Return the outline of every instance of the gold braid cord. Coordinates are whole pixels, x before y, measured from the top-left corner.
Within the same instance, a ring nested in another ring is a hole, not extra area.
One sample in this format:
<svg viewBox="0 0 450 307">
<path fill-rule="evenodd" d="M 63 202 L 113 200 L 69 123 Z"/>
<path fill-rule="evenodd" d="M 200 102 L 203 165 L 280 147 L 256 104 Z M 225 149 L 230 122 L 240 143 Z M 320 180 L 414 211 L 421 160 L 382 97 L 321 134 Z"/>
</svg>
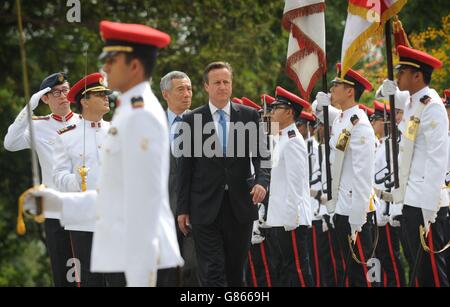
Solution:
<svg viewBox="0 0 450 307">
<path fill-rule="evenodd" d="M 425 252 L 432 254 L 439 254 L 447 250 L 450 246 L 450 241 L 440 250 L 437 251 L 433 250 L 427 245 L 426 240 L 426 234 L 425 227 L 421 225 L 420 224 L 419 232 L 420 240 L 422 247 L 423 248 Z"/>
</svg>

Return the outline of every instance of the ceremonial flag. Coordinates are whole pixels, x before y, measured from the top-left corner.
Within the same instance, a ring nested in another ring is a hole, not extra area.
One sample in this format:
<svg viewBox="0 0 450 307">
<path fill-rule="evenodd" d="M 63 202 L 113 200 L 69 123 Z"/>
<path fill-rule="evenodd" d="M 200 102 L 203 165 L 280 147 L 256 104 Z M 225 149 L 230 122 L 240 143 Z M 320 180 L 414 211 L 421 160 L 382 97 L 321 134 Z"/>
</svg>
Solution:
<svg viewBox="0 0 450 307">
<path fill-rule="evenodd" d="M 407 0 L 349 0 L 348 11 L 342 47 L 341 61 L 342 65 L 342 76 L 359 61 L 367 52 L 372 39 L 381 39 L 384 32 L 384 26 L 387 21 L 395 15 L 399 13 L 402 8 L 406 4 Z"/>
<path fill-rule="evenodd" d="M 287 59 L 286 72 L 289 77 L 296 82 L 298 88 L 303 98 L 308 100 L 311 92 L 318 78 L 323 75 L 326 71 L 325 36 L 325 15 L 324 17 L 325 5 L 324 0 L 286 0 L 282 22 L 285 29 L 290 32 Z"/>
</svg>

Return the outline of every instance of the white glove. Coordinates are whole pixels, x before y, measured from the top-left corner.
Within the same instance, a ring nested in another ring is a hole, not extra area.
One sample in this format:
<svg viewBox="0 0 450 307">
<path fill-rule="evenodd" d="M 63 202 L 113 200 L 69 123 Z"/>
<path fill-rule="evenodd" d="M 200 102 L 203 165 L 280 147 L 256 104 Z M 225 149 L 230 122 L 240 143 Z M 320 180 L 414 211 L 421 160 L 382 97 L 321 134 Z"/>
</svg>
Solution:
<svg viewBox="0 0 450 307">
<path fill-rule="evenodd" d="M 46 88 L 34 94 L 33 95 L 30 100 L 29 103 L 32 111 L 34 111 L 37 107 L 39 104 L 39 102 L 43 95 L 44 95 L 50 91 L 51 91 L 51 88 L 49 87 Z M 25 106 L 22 110 L 17 117 L 17 121 L 25 123 L 27 123 L 26 119 L 27 111 L 28 113 L 27 106 Z"/>
<path fill-rule="evenodd" d="M 395 95 L 395 94 L 398 90 L 396 82 L 388 79 L 384 80 L 382 85 L 379 88 L 376 93 L 375 98 L 378 99 L 386 99 L 386 101 L 389 97 L 390 96 Z"/>
<path fill-rule="evenodd" d="M 35 197 L 43 197 L 43 207 L 44 211 L 50 212 L 61 213 L 62 209 L 62 193 L 55 190 L 48 188 L 43 189 L 35 191 L 29 193 L 26 197 L 24 206 L 25 210 L 35 213 L 37 210 L 36 199 Z"/>
<path fill-rule="evenodd" d="M 284 228 L 286 232 L 292 231 L 296 229 L 298 226 L 286 225 L 284 225 Z"/>
<path fill-rule="evenodd" d="M 320 112 L 323 111 L 323 107 L 332 105 L 331 104 L 331 95 L 323 92 L 318 92 L 316 96 L 317 104 L 317 106 L 316 111 Z"/>
<path fill-rule="evenodd" d="M 323 232 L 327 232 L 329 229 L 328 230 L 328 225 L 325 219 L 322 219 L 322 230 Z"/>
<path fill-rule="evenodd" d="M 32 110 L 35 110 L 39 104 L 39 102 L 43 95 L 44 95 L 51 91 L 51 88 L 49 87 L 46 88 L 34 94 L 33 95 L 30 100 L 29 103 Z"/>
<path fill-rule="evenodd" d="M 353 242 L 356 242 L 357 233 L 361 232 L 362 230 L 362 225 L 350 224 L 351 230 L 351 237 Z"/>
<path fill-rule="evenodd" d="M 426 235 L 428 235 L 430 224 L 432 224 L 436 222 L 437 212 L 438 211 L 425 209 L 422 208 L 422 212 L 424 220 L 425 232 L 426 230 Z"/>
<path fill-rule="evenodd" d="M 394 216 L 395 215 L 390 215 L 389 220 L 389 224 L 393 227 L 400 227 L 401 225 L 399 218 L 398 220 L 398 215 Z"/>
</svg>

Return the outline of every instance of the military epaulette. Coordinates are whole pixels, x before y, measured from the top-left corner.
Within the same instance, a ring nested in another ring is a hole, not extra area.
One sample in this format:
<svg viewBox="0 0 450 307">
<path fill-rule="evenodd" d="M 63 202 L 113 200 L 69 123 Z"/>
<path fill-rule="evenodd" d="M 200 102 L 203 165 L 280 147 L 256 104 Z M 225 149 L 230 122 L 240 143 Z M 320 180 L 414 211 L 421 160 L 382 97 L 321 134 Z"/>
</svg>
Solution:
<svg viewBox="0 0 450 307">
<path fill-rule="evenodd" d="M 288 135 L 289 139 L 297 137 L 296 136 L 296 132 L 294 130 L 290 130 L 289 132 L 288 130 Z"/>
<path fill-rule="evenodd" d="M 71 125 L 64 128 L 58 130 L 57 133 L 60 135 L 67 132 L 75 129 L 76 128 L 76 124 Z"/>
<path fill-rule="evenodd" d="M 32 116 L 32 120 L 48 120 L 50 119 L 50 115 L 46 115 L 48 116 Z"/>
<path fill-rule="evenodd" d="M 140 96 L 136 97 L 133 97 L 131 100 L 131 104 L 133 109 L 143 108 L 144 106 L 144 101 L 142 97 Z"/>
<path fill-rule="evenodd" d="M 427 96 L 429 95 L 424 95 L 421 99 L 420 97 L 420 102 L 426 105 L 431 101 L 431 97 Z"/>
</svg>

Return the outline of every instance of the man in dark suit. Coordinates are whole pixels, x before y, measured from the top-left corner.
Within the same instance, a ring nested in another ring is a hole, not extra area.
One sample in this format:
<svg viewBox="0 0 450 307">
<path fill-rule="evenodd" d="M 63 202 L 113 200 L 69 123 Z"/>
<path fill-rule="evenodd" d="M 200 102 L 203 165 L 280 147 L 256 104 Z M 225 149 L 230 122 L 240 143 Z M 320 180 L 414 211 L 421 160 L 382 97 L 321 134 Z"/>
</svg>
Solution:
<svg viewBox="0 0 450 307">
<path fill-rule="evenodd" d="M 206 287 L 223 286 L 242 286 L 244 266 L 251 240 L 252 225 L 254 220 L 258 219 L 257 204 L 265 199 L 270 178 L 270 170 L 268 165 L 269 155 L 265 146 L 260 144 L 264 139 L 259 130 L 259 117 L 257 111 L 247 107 L 229 102 L 232 92 L 232 68 L 228 63 L 215 62 L 208 65 L 204 74 L 204 87 L 209 96 L 209 103 L 184 116 L 183 130 L 188 129 L 191 133 L 183 133 L 183 154 L 179 164 L 179 178 L 182 182 L 179 187 L 178 210 L 178 223 L 181 230 L 186 236 L 192 230 L 197 255 L 201 285 Z M 250 163 L 254 164 L 255 174 L 253 178 L 250 168 Z"/>
<path fill-rule="evenodd" d="M 167 103 L 167 115 L 169 127 L 169 137 L 171 146 L 169 182 L 169 196 L 170 206 L 175 217 L 176 215 L 177 202 L 178 192 L 178 184 L 177 170 L 178 160 L 174 154 L 173 142 L 178 136 L 177 129 L 184 115 L 188 112 L 192 102 L 192 87 L 190 78 L 186 73 L 178 71 L 172 71 L 167 74 L 161 79 L 160 86 L 162 95 Z M 158 275 L 157 286 L 166 287 L 183 286 L 194 287 L 199 285 L 197 274 L 197 263 L 195 253 L 194 244 L 192 236 L 185 237 L 179 228 L 177 228 L 177 237 L 181 254 L 185 261 L 184 267 L 180 268 L 163 270 L 158 271 Z"/>
</svg>

